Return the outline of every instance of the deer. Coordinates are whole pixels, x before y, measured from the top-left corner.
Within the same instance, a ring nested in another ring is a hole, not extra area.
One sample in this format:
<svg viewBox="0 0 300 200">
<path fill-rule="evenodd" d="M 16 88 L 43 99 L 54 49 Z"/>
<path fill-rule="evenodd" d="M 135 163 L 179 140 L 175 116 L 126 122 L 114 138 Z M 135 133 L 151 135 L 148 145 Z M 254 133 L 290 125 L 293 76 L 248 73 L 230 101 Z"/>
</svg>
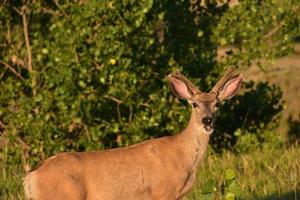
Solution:
<svg viewBox="0 0 300 200">
<path fill-rule="evenodd" d="M 192 187 L 196 181 L 197 168 L 205 156 L 209 141 L 210 136 L 213 132 L 215 119 L 214 115 L 217 109 L 217 104 L 223 101 L 231 98 L 237 94 L 241 87 L 243 78 L 242 74 L 236 74 L 234 67 L 228 67 L 224 75 L 209 92 L 202 92 L 189 80 L 178 71 L 168 75 L 169 85 L 171 90 L 175 96 L 183 100 L 186 100 L 191 107 L 191 113 L 189 121 L 187 125 L 180 133 L 170 136 L 147 140 L 143 142 L 126 147 L 88 152 L 67 152 L 59 153 L 45 160 L 40 166 L 26 174 L 23 182 L 26 198 L 36 200 L 152 200 L 182 200 L 185 195 L 192 190 Z"/>
</svg>

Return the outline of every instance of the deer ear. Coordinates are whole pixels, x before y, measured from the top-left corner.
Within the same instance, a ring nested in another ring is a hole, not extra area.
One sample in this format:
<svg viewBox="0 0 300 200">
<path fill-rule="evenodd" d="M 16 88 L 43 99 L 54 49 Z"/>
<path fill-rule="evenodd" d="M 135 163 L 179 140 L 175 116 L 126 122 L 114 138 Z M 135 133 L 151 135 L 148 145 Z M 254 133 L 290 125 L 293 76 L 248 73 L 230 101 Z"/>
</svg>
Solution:
<svg viewBox="0 0 300 200">
<path fill-rule="evenodd" d="M 221 101 L 232 98 L 232 97 L 236 95 L 241 87 L 242 83 L 243 76 L 242 74 L 233 77 L 226 82 L 223 87 L 220 88 L 218 92 L 218 99 Z"/>
<path fill-rule="evenodd" d="M 173 75 L 169 75 L 169 84 L 172 91 L 175 95 L 176 96 L 182 99 L 189 100 L 191 99 L 192 95 L 192 94 L 185 82 L 180 79 L 177 78 L 172 76 Z"/>
</svg>

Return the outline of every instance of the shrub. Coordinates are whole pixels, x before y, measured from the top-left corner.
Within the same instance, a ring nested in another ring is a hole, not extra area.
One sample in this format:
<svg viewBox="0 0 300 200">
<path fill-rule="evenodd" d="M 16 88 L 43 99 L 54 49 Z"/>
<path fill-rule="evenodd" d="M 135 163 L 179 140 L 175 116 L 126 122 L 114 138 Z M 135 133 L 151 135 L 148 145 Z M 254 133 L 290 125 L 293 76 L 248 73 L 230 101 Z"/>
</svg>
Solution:
<svg viewBox="0 0 300 200">
<path fill-rule="evenodd" d="M 120 1 L 91 1 L 6 1 L 0 4 L 0 63 L 0 88 L 0 114 L 2 135 L 9 141 L 8 154 L 20 159 L 20 152 L 31 155 L 31 161 L 36 161 L 58 151 L 73 150 L 79 151 L 127 145 L 150 138 L 176 133 L 186 123 L 188 116 L 187 108 L 176 100 L 170 93 L 167 86 L 166 75 L 175 69 L 179 69 L 204 89 L 212 86 L 225 67 L 232 64 L 237 66 L 248 65 L 255 59 L 271 59 L 291 52 L 293 39 L 299 34 L 299 3 L 293 0 L 283 2 L 277 1 L 243 1 L 234 6 L 228 1 L 174 1 L 167 0 L 161 1 L 148 0 L 144 1 L 125 0 Z M 222 46 L 229 48 L 223 60 L 217 60 L 217 49 Z M 271 122 L 269 117 L 265 123 Z"/>
</svg>

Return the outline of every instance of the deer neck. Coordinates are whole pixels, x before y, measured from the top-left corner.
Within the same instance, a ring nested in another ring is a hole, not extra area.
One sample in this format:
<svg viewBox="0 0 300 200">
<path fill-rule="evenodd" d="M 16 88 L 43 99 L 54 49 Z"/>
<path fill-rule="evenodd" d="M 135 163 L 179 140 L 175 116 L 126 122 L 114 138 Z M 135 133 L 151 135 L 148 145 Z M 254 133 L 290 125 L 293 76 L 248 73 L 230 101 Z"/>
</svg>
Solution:
<svg viewBox="0 0 300 200">
<path fill-rule="evenodd" d="M 201 126 L 197 121 L 199 116 L 196 116 L 195 112 L 193 110 L 188 124 L 188 125 L 178 136 L 181 144 L 180 147 L 184 151 L 186 163 L 186 167 L 192 169 L 190 170 L 195 170 L 205 155 L 208 145 L 210 135 L 204 132 L 203 128 Z"/>
</svg>

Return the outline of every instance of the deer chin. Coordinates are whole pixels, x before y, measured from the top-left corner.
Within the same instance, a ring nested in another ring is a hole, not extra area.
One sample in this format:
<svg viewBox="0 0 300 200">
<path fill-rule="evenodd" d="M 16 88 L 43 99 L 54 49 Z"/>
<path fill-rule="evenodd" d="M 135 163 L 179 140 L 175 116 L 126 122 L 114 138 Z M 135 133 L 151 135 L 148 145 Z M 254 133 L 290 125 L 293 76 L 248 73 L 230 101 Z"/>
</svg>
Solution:
<svg viewBox="0 0 300 200">
<path fill-rule="evenodd" d="M 209 135 L 213 133 L 214 130 L 213 125 L 204 125 L 203 127 L 205 131 L 205 133 Z"/>
</svg>

